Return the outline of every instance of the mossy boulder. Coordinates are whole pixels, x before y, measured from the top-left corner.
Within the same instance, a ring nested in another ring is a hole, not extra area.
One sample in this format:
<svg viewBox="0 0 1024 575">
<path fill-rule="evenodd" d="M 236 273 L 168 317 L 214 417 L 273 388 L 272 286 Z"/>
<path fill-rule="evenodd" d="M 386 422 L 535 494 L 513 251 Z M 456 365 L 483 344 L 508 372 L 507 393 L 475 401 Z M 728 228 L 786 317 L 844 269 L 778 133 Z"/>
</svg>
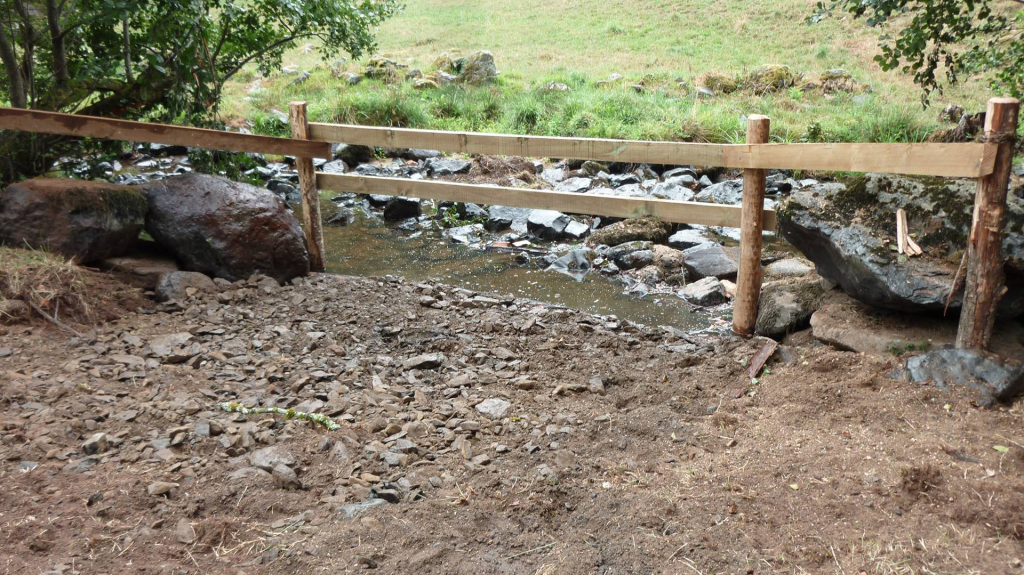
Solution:
<svg viewBox="0 0 1024 575">
<path fill-rule="evenodd" d="M 711 91 L 716 94 L 729 94 L 739 90 L 739 82 L 733 77 L 715 72 L 708 72 L 699 77 L 697 84 L 699 88 L 703 88 Z"/>
<path fill-rule="evenodd" d="M 616 246 L 635 241 L 645 241 L 662 244 L 666 242 L 668 237 L 672 230 L 671 224 L 654 219 L 645 217 L 624 220 L 610 225 L 592 233 L 588 242 L 593 245 L 603 245 Z"/>
<path fill-rule="evenodd" d="M 841 92 L 855 92 L 863 90 L 864 86 L 855 81 L 850 73 L 843 69 L 834 69 L 823 71 L 819 78 L 819 86 L 821 91 L 827 94 Z"/>
<path fill-rule="evenodd" d="M 54 178 L 38 178 L 8 186 L 0 195 L 0 244 L 21 248 L 28 247 L 57 253 L 78 263 L 91 263 L 108 258 L 123 255 L 130 251 L 143 228 L 148 203 L 141 191 L 135 187 L 113 185 L 108 183 Z"/>
<path fill-rule="evenodd" d="M 822 184 L 797 192 L 778 209 L 779 233 L 815 263 L 819 274 L 838 284 L 852 297 L 873 306 L 908 311 L 942 313 L 966 244 L 972 219 L 975 184 L 973 180 L 955 180 L 870 174 L 843 184 Z M 1009 291 L 1001 302 L 1000 313 L 1015 317 L 1024 313 L 1024 200 L 1011 196 L 1003 245 Z M 898 253 L 896 243 L 896 212 L 900 207 L 906 211 L 911 234 L 925 252 L 922 257 L 908 257 Z M 953 296 L 950 307 L 955 310 L 961 304 L 962 290 Z"/>
<path fill-rule="evenodd" d="M 492 82 L 497 78 L 499 72 L 496 67 L 493 55 L 488 51 L 478 51 L 471 54 L 462 61 L 458 75 L 459 81 L 465 83 L 473 85 L 480 85 Z"/>
<path fill-rule="evenodd" d="M 746 84 L 757 93 L 772 93 L 787 89 L 796 85 L 801 79 L 801 75 L 793 71 L 790 67 L 783 65 L 767 65 L 756 69 L 748 78 Z"/>
<path fill-rule="evenodd" d="M 366 77 L 388 81 L 396 81 L 404 76 L 404 71 L 408 66 L 387 58 L 379 57 L 374 57 L 368 63 L 366 70 Z"/>
<path fill-rule="evenodd" d="M 435 70 L 452 74 L 457 74 L 461 68 L 462 58 L 444 51 L 433 63 Z"/>
</svg>

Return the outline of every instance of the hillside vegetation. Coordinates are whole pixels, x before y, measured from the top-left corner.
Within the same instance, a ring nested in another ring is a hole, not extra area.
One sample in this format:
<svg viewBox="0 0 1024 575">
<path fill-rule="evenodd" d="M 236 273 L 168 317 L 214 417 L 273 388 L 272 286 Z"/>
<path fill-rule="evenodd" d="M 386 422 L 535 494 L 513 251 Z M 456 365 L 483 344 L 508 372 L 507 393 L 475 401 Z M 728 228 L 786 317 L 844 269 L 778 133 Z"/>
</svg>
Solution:
<svg viewBox="0 0 1024 575">
<path fill-rule="evenodd" d="M 586 1 L 501 0 L 410 0 L 404 12 L 379 29 L 380 55 L 430 74 L 435 59 L 444 52 L 465 55 L 480 49 L 492 51 L 501 73 L 497 82 L 480 88 L 455 84 L 417 91 L 409 81 L 386 82 L 369 78 L 350 86 L 344 75 L 365 72 L 366 61 L 319 65 L 316 53 L 308 47 L 289 54 L 284 61 L 291 71 L 268 79 L 246 70 L 231 86 L 221 114 L 227 120 L 247 119 L 258 133 L 285 133 L 282 114 L 290 100 L 307 99 L 312 120 L 393 126 L 550 135 L 733 142 L 744 139 L 744 115 L 758 113 L 773 117 L 772 136 L 775 141 L 920 141 L 939 126 L 938 111 L 949 101 L 973 111 L 982 109 L 989 95 L 982 82 L 974 80 L 935 99 L 932 109 L 922 110 L 919 91 L 907 77 L 881 71 L 873 61 L 877 33 L 859 21 L 831 20 L 809 27 L 804 20 L 815 3 L 809 0 L 611 0 L 597 5 Z M 781 64 L 804 76 L 796 85 L 767 93 L 742 82 L 761 66 Z M 861 87 L 850 92 L 827 93 L 803 86 L 835 68 L 846 70 Z M 740 82 L 742 88 L 730 94 L 701 95 L 698 87 L 706 73 L 716 73 Z M 542 89 L 551 82 L 564 84 L 569 90 L 549 92 Z M 622 80 L 597 87 L 612 74 L 622 74 Z"/>
</svg>

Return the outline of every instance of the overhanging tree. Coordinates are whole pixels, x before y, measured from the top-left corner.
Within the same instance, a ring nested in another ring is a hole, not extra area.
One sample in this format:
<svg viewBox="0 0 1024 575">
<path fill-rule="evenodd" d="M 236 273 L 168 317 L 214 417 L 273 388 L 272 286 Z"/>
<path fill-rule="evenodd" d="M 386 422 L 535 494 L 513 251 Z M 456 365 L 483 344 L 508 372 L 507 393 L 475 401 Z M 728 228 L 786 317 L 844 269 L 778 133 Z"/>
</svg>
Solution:
<svg viewBox="0 0 1024 575">
<path fill-rule="evenodd" d="M 884 70 L 898 70 L 911 75 L 922 90 L 922 103 L 927 106 L 931 95 L 942 90 L 944 85 L 958 83 L 964 76 L 989 72 L 990 86 L 997 92 L 1018 97 L 1024 96 L 1024 9 L 1024 0 L 834 0 L 819 2 L 808 21 L 814 23 L 838 12 L 864 19 L 867 25 L 881 29 L 880 54 L 874 58 Z"/>
<path fill-rule="evenodd" d="M 343 50 L 355 58 L 375 48 L 374 28 L 401 8 L 398 0 L 0 0 L 0 103 L 16 107 L 135 119 L 141 118 L 201 122 L 215 112 L 226 82 L 249 64 L 266 74 L 280 68 L 284 53 L 301 41 L 316 44 L 324 59 L 336 58 Z M 71 141 L 68 137 L 0 132 L 0 180 L 8 181 L 45 171 Z"/>
</svg>

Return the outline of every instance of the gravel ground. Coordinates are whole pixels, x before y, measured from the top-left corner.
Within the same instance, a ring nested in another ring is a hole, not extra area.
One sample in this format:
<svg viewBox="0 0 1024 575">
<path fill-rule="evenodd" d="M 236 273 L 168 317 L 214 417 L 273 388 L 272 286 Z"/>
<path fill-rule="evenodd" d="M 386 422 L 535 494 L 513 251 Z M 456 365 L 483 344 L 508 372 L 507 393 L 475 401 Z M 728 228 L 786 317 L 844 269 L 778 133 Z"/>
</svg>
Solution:
<svg viewBox="0 0 1024 575">
<path fill-rule="evenodd" d="M 442 285 L 322 275 L 285 287 L 257 278 L 133 313 L 72 335 L 46 323 L 0 327 L 0 564 L 10 573 L 712 573 L 824 572 L 849 573 L 1022 573 L 1024 515 L 1024 411 L 1019 404 L 982 410 L 969 396 L 892 379 L 898 360 L 836 351 L 799 334 L 780 347 L 763 374 L 751 382 L 745 365 L 766 340 L 698 339 L 669 328 L 649 328 L 492 294 L 478 294 Z M 224 412 L 223 402 L 326 414 L 341 427 L 334 430 L 295 417 Z"/>
</svg>

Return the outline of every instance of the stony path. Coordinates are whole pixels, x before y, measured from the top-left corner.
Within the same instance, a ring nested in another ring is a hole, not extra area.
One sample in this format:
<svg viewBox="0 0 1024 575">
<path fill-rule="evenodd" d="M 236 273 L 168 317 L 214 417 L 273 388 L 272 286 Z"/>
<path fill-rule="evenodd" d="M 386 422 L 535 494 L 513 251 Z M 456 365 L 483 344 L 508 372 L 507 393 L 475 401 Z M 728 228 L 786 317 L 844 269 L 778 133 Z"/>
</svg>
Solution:
<svg viewBox="0 0 1024 575">
<path fill-rule="evenodd" d="M 440 285 L 316 275 L 287 288 L 258 278 L 107 324 L 78 339 L 44 327 L 0 327 L 0 482 L 0 558 L 9 572 L 289 573 L 366 571 L 393 573 L 920 572 L 1020 572 L 1024 527 L 1024 455 L 1021 406 L 981 411 L 964 397 L 889 379 L 893 360 L 833 351 L 820 345 L 782 346 L 765 374 L 751 384 L 744 366 L 761 342 L 720 339 L 697 341 L 669 328 L 649 328 L 490 294 L 477 294 Z M 341 425 L 337 431 L 282 416 L 225 413 L 222 402 L 326 414 Z"/>
</svg>

